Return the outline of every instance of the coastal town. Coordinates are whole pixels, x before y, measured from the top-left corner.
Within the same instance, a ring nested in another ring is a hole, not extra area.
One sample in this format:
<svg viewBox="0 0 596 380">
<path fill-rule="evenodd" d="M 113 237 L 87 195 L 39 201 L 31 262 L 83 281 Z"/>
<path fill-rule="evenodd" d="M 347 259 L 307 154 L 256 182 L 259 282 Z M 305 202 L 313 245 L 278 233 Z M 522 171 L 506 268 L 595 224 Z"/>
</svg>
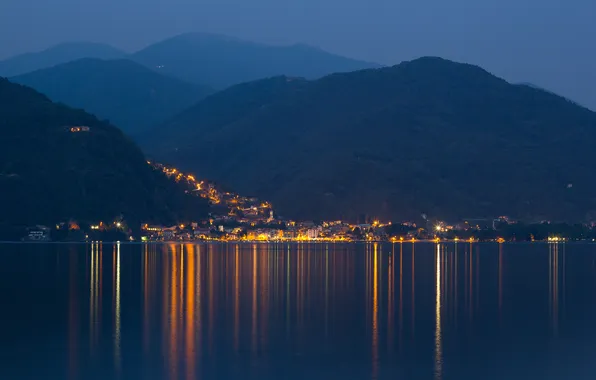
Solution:
<svg viewBox="0 0 596 380">
<path fill-rule="evenodd" d="M 422 216 L 423 224 L 407 221 L 395 222 L 364 218 L 357 223 L 339 220 L 329 221 L 299 221 L 282 218 L 277 215 L 271 203 L 252 197 L 243 196 L 230 192 L 221 191 L 215 184 L 197 178 L 193 175 L 163 164 L 148 162 L 154 169 L 162 172 L 169 178 L 184 186 L 189 193 L 209 201 L 211 212 L 208 218 L 174 225 L 161 225 L 144 223 L 140 226 L 131 226 L 122 218 L 85 225 L 76 221 L 62 222 L 54 227 L 36 226 L 29 228 L 23 240 L 34 241 L 68 240 L 73 241 L 114 240 L 153 242 L 183 241 L 296 242 L 333 242 L 384 241 L 388 242 L 457 241 L 473 242 L 484 241 L 500 242 L 513 241 L 537 241 L 560 242 L 570 240 L 585 240 L 594 241 L 596 237 L 596 223 L 572 225 L 547 221 L 525 224 L 505 216 L 490 218 L 472 218 L 453 223 Z"/>
</svg>

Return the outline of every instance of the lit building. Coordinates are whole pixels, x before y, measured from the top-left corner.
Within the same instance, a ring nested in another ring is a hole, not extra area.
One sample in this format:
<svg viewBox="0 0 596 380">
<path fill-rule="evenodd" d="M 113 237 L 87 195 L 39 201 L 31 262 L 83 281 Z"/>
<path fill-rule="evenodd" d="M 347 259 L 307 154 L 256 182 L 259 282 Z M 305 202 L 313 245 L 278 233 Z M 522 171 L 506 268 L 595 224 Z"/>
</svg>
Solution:
<svg viewBox="0 0 596 380">
<path fill-rule="evenodd" d="M 71 127 L 70 128 L 70 132 L 74 133 L 79 132 L 88 132 L 90 131 L 90 127 L 86 126 L 73 126 Z"/>
<path fill-rule="evenodd" d="M 38 225 L 38 226 L 31 228 L 28 229 L 28 235 L 26 236 L 26 240 L 31 241 L 50 241 L 50 229 L 47 227 Z"/>
<path fill-rule="evenodd" d="M 316 227 L 318 228 L 311 228 L 307 229 L 305 234 L 306 236 L 309 240 L 313 240 L 318 238 L 320 233 L 322 232 L 322 228 L 320 227 Z"/>
</svg>

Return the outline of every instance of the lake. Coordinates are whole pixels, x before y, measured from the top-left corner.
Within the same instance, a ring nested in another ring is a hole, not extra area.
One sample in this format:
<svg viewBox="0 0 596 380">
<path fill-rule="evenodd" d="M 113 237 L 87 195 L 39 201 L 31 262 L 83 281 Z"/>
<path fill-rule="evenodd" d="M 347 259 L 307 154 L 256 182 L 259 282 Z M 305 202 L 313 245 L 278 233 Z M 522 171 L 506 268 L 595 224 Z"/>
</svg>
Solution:
<svg viewBox="0 0 596 380">
<path fill-rule="evenodd" d="M 124 379 L 260 379 L 474 379 L 595 379 L 596 371 L 596 245 L 579 243 L 489 244 L 452 243 L 354 244 L 121 244 L 96 243 L 90 244 L 0 244 L 0 379 Z"/>
</svg>

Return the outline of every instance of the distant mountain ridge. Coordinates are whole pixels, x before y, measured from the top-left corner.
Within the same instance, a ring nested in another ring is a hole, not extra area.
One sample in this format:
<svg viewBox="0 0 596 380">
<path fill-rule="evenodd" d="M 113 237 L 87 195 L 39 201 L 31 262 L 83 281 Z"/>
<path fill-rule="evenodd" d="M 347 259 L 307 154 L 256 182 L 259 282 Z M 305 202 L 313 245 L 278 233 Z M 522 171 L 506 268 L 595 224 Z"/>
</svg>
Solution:
<svg viewBox="0 0 596 380">
<path fill-rule="evenodd" d="M 127 59 L 135 61 L 163 74 L 200 85 L 206 85 L 219 89 L 244 82 L 280 75 L 294 76 L 315 79 L 336 72 L 345 72 L 382 66 L 380 65 L 339 56 L 305 44 L 281 45 L 270 45 L 247 41 L 234 37 L 205 33 L 187 33 L 172 37 L 150 45 L 132 54 L 127 54 L 108 45 L 102 44 L 78 42 L 61 44 L 39 52 L 24 54 L 0 61 L 0 76 L 11 77 L 85 58 L 95 58 L 107 60 L 120 59 Z"/>
<path fill-rule="evenodd" d="M 84 109 L 103 119 L 108 119 L 128 133 L 133 134 L 159 124 L 197 102 L 214 91 L 209 87 L 192 84 L 162 75 L 130 60 L 105 60 L 85 58 L 11 78 L 12 81 L 34 88 L 56 101 L 64 103 L 70 106 Z"/>
<path fill-rule="evenodd" d="M 529 219 L 583 220 L 596 218 L 596 182 L 588 175 L 596 169 L 596 162 L 591 158 L 596 134 L 596 114 L 553 94 L 527 86 L 513 85 L 476 66 L 457 63 L 434 57 L 426 57 L 391 67 L 335 74 L 313 81 L 279 77 L 238 85 L 210 96 L 146 136 L 141 143 L 152 156 L 203 175 L 246 194 L 253 194 L 271 201 L 283 215 L 299 218 L 355 218 L 364 214 L 400 220 L 419 217 L 423 213 L 442 218 L 507 215 Z"/>
<path fill-rule="evenodd" d="M 207 214 L 208 205 L 199 198 L 189 195 L 158 171 L 148 165 L 142 152 L 120 130 L 82 111 L 51 102 L 48 98 L 32 89 L 0 79 L 0 187 L 2 194 L 0 198 L 0 226 L 25 226 L 39 224 L 49 225 L 71 219 L 89 222 L 110 222 L 122 216 L 132 227 L 143 221 L 165 223 L 174 223 L 179 220 L 189 220 Z"/>
<path fill-rule="evenodd" d="M 132 58 L 138 62 L 189 82 L 207 84 L 217 89 L 221 89 L 235 84 L 280 75 L 296 76 L 314 79 L 336 72 L 352 71 L 379 66 L 379 65 L 338 56 L 310 46 L 302 44 L 283 46 L 266 45 L 242 40 L 238 38 L 204 33 L 187 33 L 170 38 L 152 45 L 133 54 Z"/>
<path fill-rule="evenodd" d="M 11 77 L 83 58 L 116 59 L 131 59 L 163 74 L 197 84 L 210 86 L 217 91 L 239 83 L 281 75 L 311 79 L 317 79 L 332 73 L 356 71 L 363 69 L 384 67 L 376 63 L 343 57 L 305 44 L 281 45 L 270 45 L 246 41 L 239 38 L 207 33 L 184 33 L 152 44 L 132 54 L 127 54 L 107 45 L 88 43 L 69 43 L 61 44 L 39 52 L 25 54 L 0 61 L 0 77 Z M 518 73 L 502 67 L 511 79 L 529 78 L 582 105 L 596 111 L 596 102 L 595 93 L 592 89 L 595 76 L 587 61 L 581 64 L 573 75 L 567 75 L 565 81 L 557 80 L 555 72 L 539 74 L 532 71 Z M 557 70 L 552 67 L 548 70 Z"/>
<path fill-rule="evenodd" d="M 10 77 L 19 75 L 41 69 L 84 58 L 117 59 L 124 58 L 127 54 L 107 44 L 84 42 L 70 42 L 53 46 L 42 51 L 23 54 L 1 61 L 0 62 L 0 77 Z"/>
<path fill-rule="evenodd" d="M 148 129 L 160 124 L 219 89 L 236 84 L 283 74 L 293 77 L 317 78 L 335 72 L 349 71 L 378 66 L 373 64 L 345 58 L 302 44 L 283 46 L 274 46 L 245 41 L 238 38 L 202 33 L 187 33 L 159 42 L 131 55 L 126 54 L 107 45 L 87 43 L 71 43 L 61 44 L 41 52 L 22 55 L 0 62 L 0 76 L 10 77 L 12 81 L 32 87 L 54 100 L 92 113 L 103 119 L 108 119 L 130 134 L 137 135 Z"/>
</svg>

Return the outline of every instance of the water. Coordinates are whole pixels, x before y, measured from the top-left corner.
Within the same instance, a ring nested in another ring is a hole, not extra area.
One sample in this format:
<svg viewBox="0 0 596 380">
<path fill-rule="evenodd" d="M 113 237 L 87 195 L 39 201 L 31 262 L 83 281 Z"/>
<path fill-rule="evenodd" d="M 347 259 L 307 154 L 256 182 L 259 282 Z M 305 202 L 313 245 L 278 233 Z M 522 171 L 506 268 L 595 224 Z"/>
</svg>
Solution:
<svg viewBox="0 0 596 380">
<path fill-rule="evenodd" d="M 402 244 L 189 244 L 153 245 L 117 244 L 0 244 L 0 379 L 149 379 L 558 379 L 596 379 L 596 244 Z"/>
</svg>

